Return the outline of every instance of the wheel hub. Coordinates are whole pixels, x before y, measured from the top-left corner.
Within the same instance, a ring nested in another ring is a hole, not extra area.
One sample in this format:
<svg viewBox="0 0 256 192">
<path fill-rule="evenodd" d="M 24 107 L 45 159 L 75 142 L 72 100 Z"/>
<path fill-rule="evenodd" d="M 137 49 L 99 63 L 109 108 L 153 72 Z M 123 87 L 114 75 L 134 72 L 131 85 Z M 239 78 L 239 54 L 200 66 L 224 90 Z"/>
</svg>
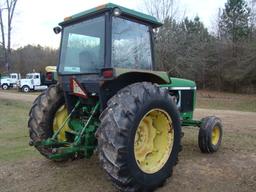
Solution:
<svg viewBox="0 0 256 192">
<path fill-rule="evenodd" d="M 62 105 L 57 111 L 55 114 L 54 120 L 53 123 L 53 132 L 59 131 L 58 130 L 61 126 L 65 120 L 68 116 L 68 112 L 66 106 L 64 105 Z M 70 129 L 67 123 L 66 123 L 63 128 L 58 135 L 58 141 L 65 141 L 67 140 L 65 134 L 66 131 L 70 130 Z"/>
<path fill-rule="evenodd" d="M 212 132 L 212 143 L 213 145 L 217 145 L 219 141 L 220 137 L 220 129 L 218 127 L 214 127 L 213 131 Z"/>
<path fill-rule="evenodd" d="M 134 142 L 134 151 L 135 157 L 137 164 L 142 171 L 146 173 L 152 174 L 160 170 L 165 164 L 168 160 L 172 150 L 174 134 L 173 131 L 172 122 L 170 116 L 164 111 L 160 109 L 153 109 L 148 112 L 141 120 L 137 129 Z"/>
</svg>

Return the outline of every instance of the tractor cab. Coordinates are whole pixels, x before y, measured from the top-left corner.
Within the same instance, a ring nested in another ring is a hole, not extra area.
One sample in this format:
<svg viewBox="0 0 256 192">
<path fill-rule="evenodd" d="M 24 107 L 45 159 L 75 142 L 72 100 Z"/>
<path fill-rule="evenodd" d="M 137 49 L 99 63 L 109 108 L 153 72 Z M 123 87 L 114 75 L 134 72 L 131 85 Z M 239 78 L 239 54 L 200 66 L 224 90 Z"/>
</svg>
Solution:
<svg viewBox="0 0 256 192">
<path fill-rule="evenodd" d="M 153 17 L 148 15 L 113 4 L 109 3 L 66 18 L 59 26 L 54 28 L 55 33 L 62 32 L 59 64 L 57 70 L 65 93 L 68 110 L 71 111 L 75 103 L 73 95 L 99 96 L 102 111 L 105 108 L 107 100 L 113 96 L 117 91 L 130 84 L 146 81 L 162 84 L 171 82 L 166 72 L 159 72 L 153 71 L 154 67 L 153 34 L 153 29 L 163 25 Z M 75 90 L 79 90 L 78 94 Z"/>
<path fill-rule="evenodd" d="M 162 25 L 154 17 L 141 13 L 113 4 L 109 3 L 81 13 L 65 18 L 64 22 L 60 23 L 61 28 L 55 28 L 55 31 L 59 32 L 62 27 L 62 37 L 60 61 L 59 64 L 58 71 L 60 75 L 79 74 L 99 74 L 103 68 L 118 68 L 140 70 L 152 70 L 154 65 L 153 48 L 153 29 Z"/>
</svg>

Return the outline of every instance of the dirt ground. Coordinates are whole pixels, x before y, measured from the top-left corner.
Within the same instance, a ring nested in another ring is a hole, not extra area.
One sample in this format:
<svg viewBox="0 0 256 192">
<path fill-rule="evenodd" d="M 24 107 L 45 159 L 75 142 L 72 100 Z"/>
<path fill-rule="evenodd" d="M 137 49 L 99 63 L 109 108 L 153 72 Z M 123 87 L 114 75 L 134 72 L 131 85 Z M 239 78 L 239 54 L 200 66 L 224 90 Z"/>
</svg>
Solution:
<svg viewBox="0 0 256 192">
<path fill-rule="evenodd" d="M 180 154 L 178 164 L 174 170 L 173 176 L 167 181 L 165 186 L 157 190 L 160 192 L 214 192 L 218 191 L 225 192 L 256 192 L 256 113 L 235 111 L 221 110 L 198 109 L 195 111 L 196 119 L 210 115 L 216 115 L 222 119 L 224 126 L 224 133 L 222 146 L 218 152 L 214 154 L 201 154 L 197 144 L 197 138 L 198 130 L 195 128 L 184 128 L 185 135 L 182 141 L 183 145 L 183 150 Z M 98 159 L 96 154 L 91 160 L 84 159 L 62 163 L 54 163 L 38 155 L 39 156 L 28 157 L 24 160 L 18 160 L 6 162 L 0 162 L 0 192 L 32 192 L 30 191 L 44 192 L 54 191 L 59 192 L 67 192 L 71 191 L 76 192 L 80 191 L 91 192 L 109 192 L 116 191 L 102 169 L 100 167 Z M 31 101 L 37 96 L 33 95 L 10 95 L 0 92 L 0 101 L 4 98 L 18 100 Z"/>
</svg>

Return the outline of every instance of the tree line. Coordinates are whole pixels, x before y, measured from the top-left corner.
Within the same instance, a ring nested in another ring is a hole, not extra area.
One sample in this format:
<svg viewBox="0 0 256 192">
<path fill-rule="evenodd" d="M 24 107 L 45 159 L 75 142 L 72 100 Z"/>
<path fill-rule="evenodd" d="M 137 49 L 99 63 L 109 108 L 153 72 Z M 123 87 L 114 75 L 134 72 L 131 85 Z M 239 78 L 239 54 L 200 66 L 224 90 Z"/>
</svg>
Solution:
<svg viewBox="0 0 256 192">
<path fill-rule="evenodd" d="M 24 75 L 29 72 L 34 72 L 32 71 L 39 72 L 45 72 L 45 67 L 48 66 L 56 66 L 58 61 L 58 51 L 59 50 L 48 47 L 43 47 L 39 45 L 36 46 L 28 45 L 24 47 L 22 47 L 12 51 L 10 62 L 12 63 L 12 66 L 11 71 L 14 72 L 18 72 Z"/>
<path fill-rule="evenodd" d="M 156 31 L 156 57 L 158 69 L 168 71 L 170 75 L 195 80 L 199 88 L 219 90 L 220 91 L 243 92 L 256 92 L 256 17 L 255 1 L 248 2 L 244 0 L 227 0 L 224 9 L 219 10 L 217 21 L 215 26 L 216 30 L 214 34 L 210 33 L 198 16 L 193 19 L 185 18 L 180 21 L 177 20 L 171 12 L 166 13 L 166 9 L 160 14 L 163 3 L 167 4 L 168 0 L 158 0 L 158 3 L 154 3 L 150 4 L 148 11 L 153 14 L 157 12 L 154 16 L 161 15 L 159 19 L 163 18 L 163 27 Z M 169 0 L 172 5 L 174 4 L 174 0 Z M 152 2 L 157 2 L 154 0 L 149 0 Z"/>
</svg>

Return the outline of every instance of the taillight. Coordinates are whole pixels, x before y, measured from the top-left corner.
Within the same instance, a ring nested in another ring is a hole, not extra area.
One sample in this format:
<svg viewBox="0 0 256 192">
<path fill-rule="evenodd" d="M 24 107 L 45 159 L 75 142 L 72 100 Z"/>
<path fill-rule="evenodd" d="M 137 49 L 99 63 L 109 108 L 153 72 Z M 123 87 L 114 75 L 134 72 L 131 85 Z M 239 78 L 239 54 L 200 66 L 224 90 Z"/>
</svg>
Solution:
<svg viewBox="0 0 256 192">
<path fill-rule="evenodd" d="M 102 73 L 102 76 L 105 78 L 109 78 L 113 77 L 113 70 L 111 69 L 106 69 L 108 70 L 104 70 Z"/>
</svg>

